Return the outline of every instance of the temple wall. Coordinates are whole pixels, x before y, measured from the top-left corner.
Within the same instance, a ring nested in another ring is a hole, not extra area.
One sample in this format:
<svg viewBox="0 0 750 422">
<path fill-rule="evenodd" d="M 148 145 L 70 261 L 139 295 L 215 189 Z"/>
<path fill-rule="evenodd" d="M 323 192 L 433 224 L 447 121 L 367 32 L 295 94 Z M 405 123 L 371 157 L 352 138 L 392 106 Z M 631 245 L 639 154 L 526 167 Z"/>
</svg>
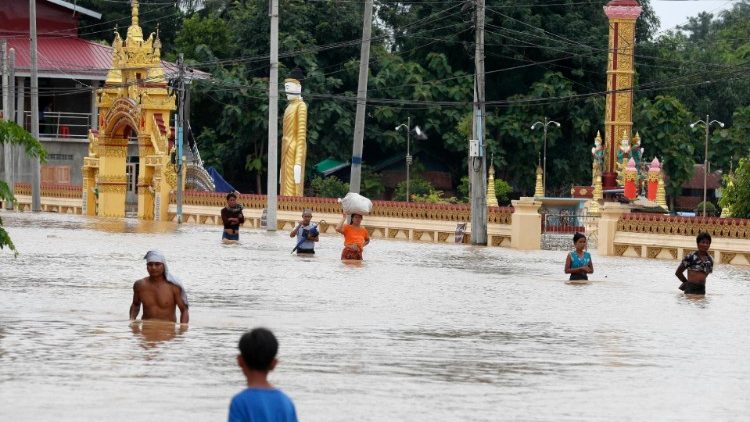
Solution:
<svg viewBox="0 0 750 422">
<path fill-rule="evenodd" d="M 750 265 L 750 220 L 733 218 L 691 217 L 668 216 L 659 214 L 631 213 L 622 215 L 619 219 L 613 239 L 612 256 L 631 256 L 655 259 L 682 259 L 683 256 L 696 250 L 696 236 L 701 232 L 708 232 L 713 237 L 710 252 L 717 264 Z"/>
</svg>

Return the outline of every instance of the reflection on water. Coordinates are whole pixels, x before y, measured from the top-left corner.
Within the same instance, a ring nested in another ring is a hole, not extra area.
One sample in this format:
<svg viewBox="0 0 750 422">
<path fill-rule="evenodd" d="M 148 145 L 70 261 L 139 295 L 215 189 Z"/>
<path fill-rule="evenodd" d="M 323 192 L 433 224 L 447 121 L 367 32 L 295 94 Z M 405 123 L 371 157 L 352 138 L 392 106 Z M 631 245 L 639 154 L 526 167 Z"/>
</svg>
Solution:
<svg viewBox="0 0 750 422">
<path fill-rule="evenodd" d="M 595 257 L 597 268 L 590 282 L 571 284 L 563 272 L 565 253 L 373 240 L 362 263 L 341 263 L 341 236 L 322 235 L 315 257 L 300 257 L 289 253 L 295 242 L 285 233 L 244 230 L 239 245 L 221 245 L 221 227 L 60 215 L 0 212 L 20 253 L 17 259 L 5 251 L 0 254 L 0 421 L 224 420 L 231 395 L 243 388 L 244 378 L 236 365 L 237 343 L 242 332 L 260 324 L 274 330 L 280 340 L 279 365 L 270 378 L 294 399 L 301 419 L 310 421 L 685 420 L 739 420 L 749 410 L 745 392 L 750 386 L 749 285 L 750 269 L 720 265 L 709 278 L 706 297 L 686 297 L 678 292 L 674 261 Z M 185 279 L 192 306 L 189 330 L 179 324 L 127 321 L 133 282 L 147 275 L 142 255 L 155 247 L 165 252 L 170 270 Z"/>
<path fill-rule="evenodd" d="M 139 321 L 130 322 L 131 330 L 136 337 L 140 339 L 142 347 L 146 349 L 151 349 L 157 347 L 162 343 L 167 342 L 175 338 L 176 336 L 184 334 L 188 329 L 188 324 L 177 324 L 169 322 L 157 321 Z"/>
</svg>

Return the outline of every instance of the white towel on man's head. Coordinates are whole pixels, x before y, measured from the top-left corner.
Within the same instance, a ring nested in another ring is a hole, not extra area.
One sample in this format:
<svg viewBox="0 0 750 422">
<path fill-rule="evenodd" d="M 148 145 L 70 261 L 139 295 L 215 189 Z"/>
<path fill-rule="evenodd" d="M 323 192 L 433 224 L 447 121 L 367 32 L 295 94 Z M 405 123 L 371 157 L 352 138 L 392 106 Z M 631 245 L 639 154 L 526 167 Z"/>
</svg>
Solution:
<svg viewBox="0 0 750 422">
<path fill-rule="evenodd" d="M 149 250 L 144 257 L 147 263 L 152 262 L 158 262 L 164 264 L 165 277 L 167 281 L 175 285 L 180 288 L 181 292 L 181 296 L 185 306 L 189 306 L 187 294 L 185 289 L 184 284 L 180 278 L 169 271 L 164 254 L 158 250 Z"/>
</svg>

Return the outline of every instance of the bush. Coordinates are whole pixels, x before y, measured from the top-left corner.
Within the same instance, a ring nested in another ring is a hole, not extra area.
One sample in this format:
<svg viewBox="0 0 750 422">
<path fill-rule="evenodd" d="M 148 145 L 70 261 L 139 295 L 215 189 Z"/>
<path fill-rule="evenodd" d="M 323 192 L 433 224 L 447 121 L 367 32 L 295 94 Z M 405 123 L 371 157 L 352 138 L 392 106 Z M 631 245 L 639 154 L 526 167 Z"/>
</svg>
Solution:
<svg viewBox="0 0 750 422">
<path fill-rule="evenodd" d="M 433 186 L 427 181 L 419 177 L 411 178 L 409 184 L 411 196 L 417 195 L 420 196 L 424 196 L 430 194 L 430 192 L 434 190 Z M 406 201 L 406 181 L 401 181 L 396 187 L 393 200 L 396 201 Z"/>
<path fill-rule="evenodd" d="M 501 205 L 508 205 L 510 202 L 510 195 L 513 191 L 513 190 L 509 183 L 502 179 L 495 179 L 495 191 L 498 202 Z M 468 202 L 470 194 L 470 182 L 468 176 L 463 176 L 460 181 L 460 183 L 457 188 L 457 194 L 459 199 L 464 202 Z"/>
<path fill-rule="evenodd" d="M 325 177 L 317 176 L 311 181 L 311 185 L 314 195 L 318 197 L 339 198 L 343 198 L 349 191 L 349 184 L 342 181 L 335 176 Z"/>
<path fill-rule="evenodd" d="M 495 192 L 499 205 L 508 205 L 510 202 L 510 198 L 509 196 L 512 191 L 512 188 L 509 183 L 502 179 L 495 179 Z"/>
<path fill-rule="evenodd" d="M 720 215 L 720 211 L 712 202 L 706 201 L 706 216 L 713 217 L 717 217 Z M 695 212 L 696 216 L 703 216 L 703 201 L 696 206 Z"/>
</svg>

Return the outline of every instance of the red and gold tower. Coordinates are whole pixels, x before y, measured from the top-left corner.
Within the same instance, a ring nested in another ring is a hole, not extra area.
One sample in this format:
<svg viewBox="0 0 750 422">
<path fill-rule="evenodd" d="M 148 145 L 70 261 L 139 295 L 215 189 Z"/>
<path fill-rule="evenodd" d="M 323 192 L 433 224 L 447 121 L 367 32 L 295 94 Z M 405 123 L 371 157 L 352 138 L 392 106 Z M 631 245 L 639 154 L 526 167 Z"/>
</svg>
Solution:
<svg viewBox="0 0 750 422">
<path fill-rule="evenodd" d="M 617 184 L 616 166 L 617 162 L 616 155 L 617 147 L 620 141 L 616 135 L 625 133 L 630 138 L 632 134 L 632 118 L 634 61 L 635 28 L 637 19 L 643 10 L 637 0 L 611 0 L 603 9 L 609 20 L 609 48 L 607 74 L 607 93 L 605 111 L 605 143 L 604 166 L 602 177 L 603 189 L 615 188 Z"/>
</svg>

